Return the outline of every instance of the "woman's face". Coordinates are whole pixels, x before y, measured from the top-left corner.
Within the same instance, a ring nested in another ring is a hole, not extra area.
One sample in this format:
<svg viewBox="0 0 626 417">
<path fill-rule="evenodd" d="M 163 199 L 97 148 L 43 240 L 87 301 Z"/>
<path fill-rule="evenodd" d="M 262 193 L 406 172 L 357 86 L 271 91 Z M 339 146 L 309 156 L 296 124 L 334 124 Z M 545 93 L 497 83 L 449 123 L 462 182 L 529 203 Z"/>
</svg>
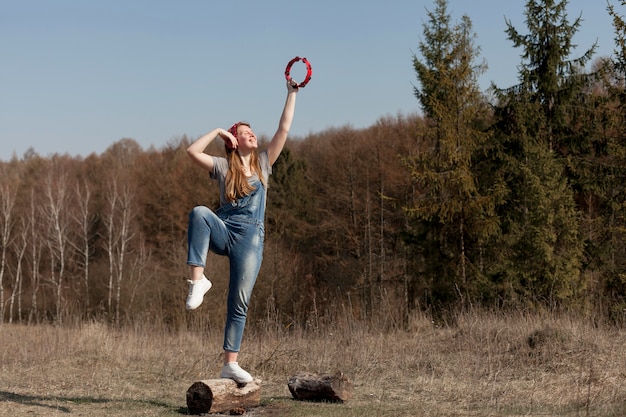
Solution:
<svg viewBox="0 0 626 417">
<path fill-rule="evenodd" d="M 240 125 L 237 129 L 238 148 L 240 151 L 244 150 L 252 150 L 258 148 L 258 144 L 256 136 L 250 127 L 245 125 Z"/>
</svg>

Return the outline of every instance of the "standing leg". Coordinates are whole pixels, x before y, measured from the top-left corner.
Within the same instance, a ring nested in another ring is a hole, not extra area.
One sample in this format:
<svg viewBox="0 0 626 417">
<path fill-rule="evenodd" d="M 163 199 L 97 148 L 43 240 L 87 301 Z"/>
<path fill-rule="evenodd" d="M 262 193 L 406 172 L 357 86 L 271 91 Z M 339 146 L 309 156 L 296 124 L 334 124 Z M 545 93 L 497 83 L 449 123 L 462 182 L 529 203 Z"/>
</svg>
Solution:
<svg viewBox="0 0 626 417">
<path fill-rule="evenodd" d="M 222 377 L 231 378 L 238 382 L 244 383 L 252 381 L 251 375 L 239 367 L 237 360 L 243 335 L 251 295 L 262 261 L 264 234 L 263 225 L 254 224 L 249 226 L 246 234 L 232 249 L 230 256 L 230 276 L 226 323 L 224 337 L 225 364 L 222 373 Z"/>
</svg>

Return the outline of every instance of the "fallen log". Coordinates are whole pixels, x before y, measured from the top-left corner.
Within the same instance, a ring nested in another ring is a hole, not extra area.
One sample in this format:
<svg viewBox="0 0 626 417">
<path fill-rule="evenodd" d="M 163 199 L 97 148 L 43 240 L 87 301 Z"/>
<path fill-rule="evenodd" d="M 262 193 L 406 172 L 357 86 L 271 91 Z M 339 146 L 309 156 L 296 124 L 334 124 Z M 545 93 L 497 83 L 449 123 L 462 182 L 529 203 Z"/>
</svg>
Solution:
<svg viewBox="0 0 626 417">
<path fill-rule="evenodd" d="M 336 402 L 345 402 L 351 398 L 353 391 L 353 385 L 349 380 L 342 372 L 338 372 L 333 375 L 323 375 L 306 372 L 301 372 L 291 377 L 288 383 L 288 387 L 294 399 L 299 400 Z"/>
<path fill-rule="evenodd" d="M 231 379 L 223 378 L 219 379 L 203 380 L 193 383 L 186 392 L 187 405 L 189 414 L 196 415 L 227 412 L 232 410 L 259 406 L 260 402 L 261 386 L 261 379 L 256 379 L 251 382 L 241 386 Z"/>
</svg>

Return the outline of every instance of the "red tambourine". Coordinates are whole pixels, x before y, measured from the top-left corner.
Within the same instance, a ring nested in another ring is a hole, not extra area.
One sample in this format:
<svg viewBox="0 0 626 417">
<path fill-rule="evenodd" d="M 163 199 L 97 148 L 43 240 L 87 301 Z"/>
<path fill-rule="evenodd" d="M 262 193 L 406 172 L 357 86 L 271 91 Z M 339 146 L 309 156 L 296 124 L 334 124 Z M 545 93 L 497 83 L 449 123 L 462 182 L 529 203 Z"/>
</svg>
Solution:
<svg viewBox="0 0 626 417">
<path fill-rule="evenodd" d="M 297 56 L 291 60 L 287 65 L 285 72 L 285 77 L 288 81 L 292 80 L 290 73 L 291 68 L 294 63 L 301 60 L 305 64 L 307 69 L 307 73 L 305 78 L 302 82 L 297 85 L 297 87 L 304 87 L 310 81 L 312 73 L 312 68 L 310 63 L 305 57 L 301 58 Z"/>
</svg>

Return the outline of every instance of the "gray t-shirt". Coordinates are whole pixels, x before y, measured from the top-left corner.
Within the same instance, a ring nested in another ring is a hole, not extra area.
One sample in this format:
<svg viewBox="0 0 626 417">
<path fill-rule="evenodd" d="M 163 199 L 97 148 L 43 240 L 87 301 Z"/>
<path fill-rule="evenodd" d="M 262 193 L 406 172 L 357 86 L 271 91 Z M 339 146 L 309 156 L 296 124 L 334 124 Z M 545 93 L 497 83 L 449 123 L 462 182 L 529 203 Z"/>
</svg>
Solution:
<svg viewBox="0 0 626 417">
<path fill-rule="evenodd" d="M 210 173 L 210 178 L 218 180 L 220 191 L 220 207 L 228 203 L 225 190 L 225 179 L 228 172 L 228 163 L 226 158 L 213 156 L 214 168 L 213 172 Z M 259 152 L 259 161 L 265 184 L 268 184 L 269 177 L 272 173 L 272 168 L 269 162 L 267 151 Z M 255 174 L 248 178 L 248 182 L 252 183 L 259 180 L 258 176 Z M 267 193 L 267 188 L 265 188 L 265 193 Z"/>
</svg>

